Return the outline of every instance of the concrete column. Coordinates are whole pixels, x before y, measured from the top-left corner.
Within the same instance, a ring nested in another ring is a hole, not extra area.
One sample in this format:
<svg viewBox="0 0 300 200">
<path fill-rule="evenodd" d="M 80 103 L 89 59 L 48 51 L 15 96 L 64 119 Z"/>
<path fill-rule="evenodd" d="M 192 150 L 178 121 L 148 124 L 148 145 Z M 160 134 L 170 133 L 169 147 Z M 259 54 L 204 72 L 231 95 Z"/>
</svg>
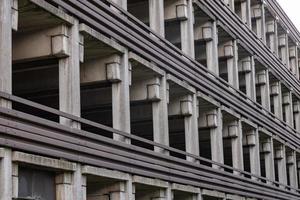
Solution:
<svg viewBox="0 0 300 200">
<path fill-rule="evenodd" d="M 288 62 L 289 56 L 288 39 L 288 38 L 287 34 L 283 34 L 278 37 L 278 50 L 279 56 L 284 64 L 285 64 L 288 69 L 289 69 L 289 60 Z"/>
<path fill-rule="evenodd" d="M 265 42 L 266 37 L 265 32 L 266 34 L 265 26 L 266 28 L 265 21 L 265 6 L 262 2 L 261 4 L 257 4 L 253 6 L 252 7 L 252 19 L 254 19 L 256 23 L 256 26 L 254 31 L 256 32 L 257 36 Z"/>
<path fill-rule="evenodd" d="M 19 175 L 18 177 L 19 172 L 18 165 L 17 163 L 12 163 L 12 198 L 18 198 L 19 181 Z"/>
<path fill-rule="evenodd" d="M 294 46 L 289 48 L 289 62 L 290 68 L 293 74 L 298 78 L 299 78 L 299 72 L 298 57 L 298 51 L 297 46 Z"/>
<path fill-rule="evenodd" d="M 250 172 L 253 174 L 260 176 L 261 172 L 260 171 L 260 158 L 259 141 L 258 130 L 256 129 L 250 129 L 252 130 L 247 130 L 247 132 L 246 133 L 242 133 L 244 134 L 243 141 L 244 146 L 248 146 L 249 150 L 250 164 Z M 256 180 L 258 178 L 253 177 L 252 178 Z"/>
<path fill-rule="evenodd" d="M 223 137 L 226 138 L 230 138 L 231 140 L 232 162 L 232 166 L 235 168 L 242 170 L 244 170 L 243 155 L 243 151 L 242 132 L 241 121 L 238 119 L 234 120 L 233 120 L 225 124 L 223 124 Z M 234 174 L 241 174 L 238 172 L 234 172 Z"/>
<path fill-rule="evenodd" d="M 298 99 L 295 103 L 294 101 L 293 107 L 294 117 L 294 124 L 295 122 L 294 126 L 296 130 L 300 133 L 300 102 Z"/>
<path fill-rule="evenodd" d="M 281 89 L 281 85 L 280 81 L 276 81 L 278 82 L 275 82 L 270 85 L 270 89 L 271 95 L 273 98 L 274 112 L 275 116 L 276 116 L 280 119 L 282 119 L 282 100 Z"/>
<path fill-rule="evenodd" d="M 112 0 L 112 2 L 116 3 L 116 4 L 126 10 L 127 10 L 127 0 Z"/>
<path fill-rule="evenodd" d="M 283 100 L 282 98 L 283 104 L 283 109 L 285 113 L 285 119 L 286 123 L 292 127 L 293 127 L 294 122 L 293 117 L 293 107 L 292 98 L 292 94 L 291 92 L 287 92 L 283 94 Z"/>
<path fill-rule="evenodd" d="M 227 67 L 228 79 L 228 83 L 232 86 L 237 89 L 239 88 L 238 69 L 238 57 L 237 52 L 238 54 L 237 48 L 237 44 L 235 40 L 231 40 L 227 42 L 220 44 L 219 42 L 218 53 L 219 58 L 226 59 Z"/>
<path fill-rule="evenodd" d="M 12 198 L 12 171 L 12 154 L 11 149 L 5 149 L 7 148 L 3 149 L 3 156 L 4 157 L 0 158 L 0 200 L 11 200 Z"/>
<path fill-rule="evenodd" d="M 277 31 L 277 24 L 276 20 L 271 20 L 266 23 L 266 29 L 268 37 L 268 39 L 267 43 L 268 43 L 270 48 L 273 53 L 278 54 L 278 48 Z"/>
<path fill-rule="evenodd" d="M 232 159 L 233 167 L 236 168 L 241 169 L 239 170 L 244 170 L 243 157 L 242 137 L 242 132 L 241 121 L 239 120 L 237 120 L 237 124 L 232 126 L 233 127 L 229 127 L 229 131 L 237 131 L 236 133 L 237 137 L 233 137 L 231 143 L 232 141 Z M 238 174 L 240 173 L 236 172 L 234 173 Z M 234 130 L 231 130 L 232 129 Z"/>
<path fill-rule="evenodd" d="M 199 156 L 199 145 L 198 124 L 198 119 L 197 112 L 198 114 L 197 107 L 197 98 L 196 94 L 192 94 L 187 96 L 185 100 L 181 101 L 181 111 L 184 115 L 185 136 L 186 148 L 186 152 Z M 194 161 L 194 159 L 187 156 L 187 160 L 192 161 Z"/>
<path fill-rule="evenodd" d="M 158 34 L 163 37 L 165 36 L 164 18 L 164 1 L 150 0 L 149 1 L 149 10 L 150 28 L 152 29 Z"/>
<path fill-rule="evenodd" d="M 120 65 L 120 79 L 121 81 L 112 84 L 112 102 L 113 124 L 113 128 L 122 131 L 129 133 L 130 133 L 130 105 L 129 84 L 129 70 L 128 51 L 127 51 L 121 56 Z M 129 139 L 117 134 L 114 134 L 113 137 L 116 140 L 128 143 L 130 143 Z"/>
<path fill-rule="evenodd" d="M 153 123 L 153 128 L 154 140 L 155 142 L 169 146 L 169 138 L 168 117 L 168 110 L 167 83 L 166 76 L 164 76 L 160 78 L 160 85 L 159 87 L 160 101 L 156 101 L 152 103 Z M 155 151 L 164 153 L 168 153 L 166 151 L 158 147 L 154 147 Z"/>
<path fill-rule="evenodd" d="M 222 115 L 221 108 L 216 108 L 214 111 L 213 115 L 207 115 L 208 119 L 211 117 L 217 118 L 214 120 L 217 122 L 217 126 L 213 128 L 210 129 L 211 147 L 211 154 L 212 160 L 222 164 L 224 164 L 223 142 L 222 133 L 223 124 L 222 121 Z M 219 169 L 221 167 L 214 165 L 213 164 L 213 168 L 215 168 Z"/>
<path fill-rule="evenodd" d="M 297 169 L 296 152 L 294 151 L 287 153 L 287 165 L 289 173 L 290 186 L 294 188 L 298 188 L 298 178 Z"/>
<path fill-rule="evenodd" d="M 0 56 L 0 91 L 5 92 L 11 94 L 12 92 L 12 8 L 11 10 L 12 5 L 12 1 L 10 0 L 4 0 L 0 1 L 0 47 L 1 51 Z M 0 106 L 10 108 L 12 104 L 8 101 L 0 98 Z"/>
<path fill-rule="evenodd" d="M 270 180 L 275 181 L 275 174 L 274 157 L 273 140 L 271 137 L 266 139 L 262 141 L 261 142 L 261 151 L 263 157 L 264 155 L 265 167 L 266 178 Z M 271 184 L 271 182 L 266 182 L 269 184 Z"/>
<path fill-rule="evenodd" d="M 270 110 L 270 94 L 269 77 L 269 73 L 267 69 L 266 70 L 262 70 L 256 73 L 256 85 L 260 86 L 259 87 L 259 90 L 261 99 L 261 103 L 264 109 L 265 108 L 266 110 Z"/>
<path fill-rule="evenodd" d="M 187 5 L 181 5 L 182 7 L 182 9 L 186 10 L 187 15 L 187 19 L 185 20 L 180 21 L 181 33 L 181 43 L 182 51 L 188 55 L 193 58 L 195 58 L 194 36 L 193 26 L 194 20 L 193 13 L 193 9 L 192 0 L 186 0 Z M 179 9 L 178 6 L 177 9 Z"/>
<path fill-rule="evenodd" d="M 275 162 L 277 163 L 278 169 L 278 181 L 281 183 L 286 185 L 287 184 L 286 161 L 286 156 L 285 147 L 284 145 L 280 145 L 274 149 L 275 153 Z M 283 187 L 285 186 L 281 186 L 279 187 Z"/>
<path fill-rule="evenodd" d="M 195 56 L 206 60 L 206 65 L 208 69 L 209 70 L 214 73 L 214 74 L 219 75 L 218 56 L 218 40 L 217 25 L 216 21 L 211 21 L 203 22 L 199 20 L 197 20 L 195 25 L 194 32 L 194 36 L 195 42 L 198 42 L 205 43 L 206 55 L 206 57 L 204 57 L 204 53 L 200 52 L 201 56 L 197 55 Z M 221 51 L 223 57 L 226 56 L 224 47 L 220 49 L 222 52 Z"/>
<path fill-rule="evenodd" d="M 86 194 L 87 180 L 85 175 L 82 175 L 82 169 L 80 164 L 77 164 L 77 167 L 75 172 L 73 173 L 72 178 L 72 184 L 73 190 L 74 200 L 86 200 Z"/>
<path fill-rule="evenodd" d="M 241 20 L 250 27 L 251 27 L 251 0 L 244 0 L 240 2 L 241 4 Z"/>
<path fill-rule="evenodd" d="M 65 58 L 59 59 L 59 107 L 61 111 L 77 116 L 80 116 L 80 108 L 81 110 L 80 103 L 80 42 L 79 27 L 79 23 L 76 19 L 73 25 L 74 26 L 70 27 L 69 46 L 70 56 Z M 60 123 L 69 126 L 79 128 L 80 124 L 77 123 L 65 118 L 60 118 Z"/>
<path fill-rule="evenodd" d="M 198 121 L 199 128 L 209 129 L 210 133 L 210 137 L 211 155 L 211 160 L 215 161 L 222 164 L 224 163 L 223 143 L 222 128 L 223 125 L 222 120 L 222 113 L 221 108 L 215 107 L 206 106 L 205 110 L 203 109 L 200 110 Z M 213 165 L 213 168 L 220 169 L 221 169 L 221 167 L 217 165 Z"/>
<path fill-rule="evenodd" d="M 245 74 L 245 80 L 246 94 L 250 99 L 255 100 L 256 98 L 255 81 L 255 69 L 253 57 L 248 56 L 243 59 L 242 58 L 239 62 L 239 71 Z"/>
<path fill-rule="evenodd" d="M 60 174 L 55 177 L 56 191 L 56 199 L 59 200 L 74 200 L 73 192 L 72 183 L 72 173 L 69 173 L 68 172 Z"/>
</svg>

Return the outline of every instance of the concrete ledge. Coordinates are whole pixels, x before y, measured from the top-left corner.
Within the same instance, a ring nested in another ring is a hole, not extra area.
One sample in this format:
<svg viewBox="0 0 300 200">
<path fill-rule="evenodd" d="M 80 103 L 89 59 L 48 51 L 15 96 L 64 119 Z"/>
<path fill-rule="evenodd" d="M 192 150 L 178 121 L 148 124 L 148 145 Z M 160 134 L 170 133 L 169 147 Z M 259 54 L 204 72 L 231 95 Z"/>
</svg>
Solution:
<svg viewBox="0 0 300 200">
<path fill-rule="evenodd" d="M 242 118 L 241 117 L 240 114 L 237 113 L 229 108 L 225 107 L 226 106 L 221 106 L 222 111 L 224 111 L 229 114 L 238 119 Z"/>
<path fill-rule="evenodd" d="M 222 198 L 226 198 L 226 194 L 221 192 L 211 190 L 203 189 L 201 191 L 202 196 L 203 195 L 213 197 Z"/>
<path fill-rule="evenodd" d="M 229 194 L 227 194 L 226 197 L 226 199 L 235 200 L 245 200 L 245 198 L 240 196 Z"/>
<path fill-rule="evenodd" d="M 138 176 L 133 176 L 132 182 L 134 183 L 138 183 L 151 186 L 163 188 L 168 188 L 169 185 L 168 182 L 156 179 L 149 178 Z"/>
<path fill-rule="evenodd" d="M 136 54 L 132 52 L 129 52 L 129 60 L 132 60 L 139 63 L 144 66 L 163 76 L 165 75 L 165 72 L 161 69 L 159 67 L 143 58 Z"/>
<path fill-rule="evenodd" d="M 86 34 L 92 37 L 96 40 L 100 41 L 108 46 L 109 46 L 117 51 L 121 53 L 125 53 L 126 50 L 125 47 L 124 47 L 115 41 L 109 38 L 95 30 L 91 28 L 85 24 L 84 25 L 83 23 L 79 25 L 79 31 L 84 34 Z"/>
<path fill-rule="evenodd" d="M 259 128 L 258 127 L 257 125 L 248 119 L 243 117 L 242 116 L 241 121 L 250 126 L 254 128 L 255 129 Z"/>
<path fill-rule="evenodd" d="M 174 82 L 175 83 L 185 89 L 195 94 L 196 93 L 196 89 L 194 88 L 184 81 L 181 80 L 170 74 L 167 74 L 167 80 L 170 81 Z"/>
<path fill-rule="evenodd" d="M 12 157 L 12 161 L 15 162 L 24 163 L 34 165 L 51 168 L 60 170 L 71 171 L 76 171 L 77 165 L 74 163 L 62 160 L 50 158 L 45 157 L 31 154 L 24 153 L 22 152 L 14 151 Z"/>
<path fill-rule="evenodd" d="M 199 194 L 201 192 L 200 188 L 192 187 L 194 186 L 185 185 L 174 183 L 171 185 L 171 189 L 174 190 L 186 192 L 190 193 Z"/>
<path fill-rule="evenodd" d="M 126 181 L 130 179 L 130 175 L 119 171 L 111 170 L 103 168 L 94 167 L 92 166 L 85 165 L 83 166 L 82 167 L 82 174 L 91 175 L 93 175 L 103 177 L 116 179 L 120 180 L 124 180 Z"/>
<path fill-rule="evenodd" d="M 66 13 L 64 11 L 53 6 L 46 1 L 44 0 L 29 0 L 34 4 L 35 4 L 48 12 L 64 21 L 70 24 L 74 24 L 74 18 Z"/>
<path fill-rule="evenodd" d="M 207 95 L 202 93 L 203 92 L 198 91 L 197 93 L 197 97 L 200 98 L 201 98 L 206 101 L 217 107 L 220 107 L 221 105 L 221 104 L 211 97 Z"/>
</svg>

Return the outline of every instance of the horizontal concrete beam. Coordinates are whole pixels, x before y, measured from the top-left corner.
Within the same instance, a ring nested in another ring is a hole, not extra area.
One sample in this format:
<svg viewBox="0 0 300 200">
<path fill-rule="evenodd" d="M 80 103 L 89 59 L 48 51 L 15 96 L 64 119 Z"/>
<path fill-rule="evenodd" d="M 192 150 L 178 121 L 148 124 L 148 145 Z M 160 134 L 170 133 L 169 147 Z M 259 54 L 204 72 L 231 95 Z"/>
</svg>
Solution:
<svg viewBox="0 0 300 200">
<path fill-rule="evenodd" d="M 121 53 L 124 53 L 126 51 L 125 47 L 124 47 L 118 43 L 116 41 L 109 38 L 95 30 L 91 28 L 87 25 L 82 23 L 82 24 L 79 25 L 79 30 L 82 34 L 86 36 L 90 36 L 96 40 L 101 42 L 112 48 L 117 51 Z"/>
<path fill-rule="evenodd" d="M 74 163 L 62 160 L 51 158 L 35 155 L 21 152 L 15 151 L 14 150 L 12 157 L 12 161 L 15 162 L 22 163 L 39 166 L 44 167 L 46 167 L 58 170 L 71 171 L 76 171 L 77 165 Z"/>
<path fill-rule="evenodd" d="M 156 187 L 167 188 L 169 187 L 169 183 L 168 182 L 156 179 L 149 178 L 140 176 L 135 176 L 137 175 L 133 176 L 132 181 L 134 183 L 138 183 L 142 184 Z"/>
<path fill-rule="evenodd" d="M 226 194 L 224 193 L 213 190 L 202 189 L 201 192 L 202 195 L 211 197 L 222 198 L 226 198 Z"/>
<path fill-rule="evenodd" d="M 130 175 L 129 174 L 114 170 L 104 169 L 106 168 L 101 168 L 85 165 L 83 166 L 82 167 L 82 174 L 89 175 L 91 175 L 103 177 L 126 181 L 130 179 Z"/>
<path fill-rule="evenodd" d="M 192 187 L 194 186 L 185 185 L 174 183 L 171 185 L 171 189 L 173 190 L 185 192 L 191 193 L 198 194 L 201 192 L 200 188 Z"/>
<path fill-rule="evenodd" d="M 156 65 L 154 63 L 150 62 L 147 60 L 132 52 L 131 53 L 130 51 L 128 56 L 130 61 L 136 62 L 142 65 L 143 66 L 148 68 L 160 75 L 163 76 L 165 75 L 165 72 L 160 68 Z"/>
</svg>

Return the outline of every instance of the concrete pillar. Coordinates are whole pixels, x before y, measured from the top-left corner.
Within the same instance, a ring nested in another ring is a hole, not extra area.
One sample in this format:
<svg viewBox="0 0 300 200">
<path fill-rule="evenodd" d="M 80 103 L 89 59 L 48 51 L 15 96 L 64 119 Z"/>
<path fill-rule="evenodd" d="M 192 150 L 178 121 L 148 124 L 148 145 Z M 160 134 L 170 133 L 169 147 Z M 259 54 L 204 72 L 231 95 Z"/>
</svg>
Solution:
<svg viewBox="0 0 300 200">
<path fill-rule="evenodd" d="M 199 145 L 198 124 L 198 117 L 197 112 L 198 114 L 197 108 L 198 110 L 197 103 L 197 98 L 196 94 L 192 94 L 187 96 L 185 100 L 181 101 L 181 111 L 184 115 L 185 136 L 186 148 L 186 152 L 199 156 Z M 191 161 L 195 161 L 193 158 L 187 157 L 187 160 Z"/>
<path fill-rule="evenodd" d="M 1 51 L 0 56 L 0 91 L 5 92 L 11 94 L 12 92 L 12 9 L 11 9 L 13 1 L 9 0 L 3 0 L 1 1 L 0 2 L 0 47 Z M 2 107 L 6 107 L 10 108 L 12 104 L 8 101 L 0 98 L 0 106 Z"/>
<path fill-rule="evenodd" d="M 292 97 L 292 93 L 290 92 L 285 92 L 283 95 L 283 100 L 282 98 L 283 104 L 283 108 L 285 115 L 285 119 L 286 123 L 292 127 L 293 127 L 294 122 L 293 115 L 293 108 Z"/>
<path fill-rule="evenodd" d="M 128 52 L 126 49 L 126 52 L 121 56 L 120 65 L 120 82 L 113 83 L 112 86 L 112 104 L 113 124 L 113 128 L 122 131 L 129 133 L 130 133 L 130 105 L 129 84 L 129 69 Z M 130 143 L 129 139 L 117 134 L 114 134 L 113 137 L 116 140 L 128 143 Z"/>
<path fill-rule="evenodd" d="M 150 28 L 152 29 L 158 34 L 163 37 L 165 36 L 164 18 L 164 1 L 150 0 L 149 1 L 149 10 Z"/>
<path fill-rule="evenodd" d="M 177 9 L 181 10 L 185 10 L 182 12 L 185 12 L 187 17 L 186 20 L 184 20 L 180 21 L 181 33 L 181 45 L 182 51 L 188 55 L 193 58 L 195 58 L 194 36 L 193 23 L 194 23 L 193 10 L 192 0 L 185 0 L 186 4 L 179 5 L 182 7 L 177 7 Z"/>
<path fill-rule="evenodd" d="M 250 27 L 251 27 L 251 0 L 243 0 L 240 2 L 241 6 L 241 10 L 240 12 L 241 20 Z"/>
<path fill-rule="evenodd" d="M 238 68 L 238 57 L 237 44 L 236 40 L 231 40 L 227 42 L 220 44 L 219 42 L 218 53 L 219 58 L 226 59 L 227 67 L 228 79 L 228 83 L 236 89 L 240 88 L 239 87 Z"/>
<path fill-rule="evenodd" d="M 73 172 L 72 182 L 73 190 L 74 200 L 86 200 L 86 193 L 87 181 L 87 177 L 84 175 L 82 175 L 82 169 L 80 164 L 77 164 L 77 167 L 75 172 Z"/>
<path fill-rule="evenodd" d="M 74 200 L 73 192 L 72 183 L 72 173 L 66 172 L 67 173 L 62 173 L 58 175 L 55 177 L 56 191 L 56 199 L 59 200 Z"/>
<path fill-rule="evenodd" d="M 274 113 L 277 118 L 282 119 L 282 100 L 281 89 L 281 85 L 280 81 L 279 81 L 272 83 L 270 86 L 270 94 L 273 98 Z"/>
<path fill-rule="evenodd" d="M 261 99 L 261 103 L 264 109 L 265 108 L 266 110 L 270 110 L 270 92 L 269 77 L 269 73 L 267 69 L 266 69 L 258 72 L 256 72 L 256 84 L 259 88 L 260 95 Z"/>
<path fill-rule="evenodd" d="M 296 100 L 298 101 L 293 102 L 293 106 L 294 118 L 294 124 L 295 122 L 294 126 L 296 130 L 296 131 L 300 133 L 300 100 Z"/>
<path fill-rule="evenodd" d="M 287 34 L 283 34 L 278 37 L 278 50 L 279 56 L 283 63 L 283 65 L 284 63 L 289 70 L 289 60 L 288 62 L 289 56 L 288 40 L 288 36 Z"/>
<path fill-rule="evenodd" d="M 285 146 L 281 144 L 274 149 L 275 153 L 275 162 L 277 163 L 278 171 L 278 181 L 283 184 L 286 185 L 287 185 L 286 161 L 286 155 Z M 283 187 L 285 186 L 281 186 L 279 187 Z"/>
<path fill-rule="evenodd" d="M 12 198 L 12 177 L 13 173 L 12 168 L 12 154 L 11 149 L 5 149 L 7 148 L 3 149 L 3 156 L 4 157 L 0 158 L 0 200 L 11 200 Z"/>
<path fill-rule="evenodd" d="M 229 138 L 231 139 L 232 163 L 233 168 L 238 168 L 236 169 L 244 170 L 243 156 L 243 152 L 242 133 L 241 120 L 237 119 L 235 120 L 233 120 L 225 124 L 223 124 L 223 137 L 225 138 Z M 234 172 L 234 174 L 241 174 L 238 172 Z"/>
<path fill-rule="evenodd" d="M 221 108 L 216 108 L 214 111 L 213 115 L 209 115 L 206 117 L 212 117 L 216 118 L 215 121 L 217 122 L 217 126 L 210 129 L 211 147 L 211 154 L 212 160 L 222 164 L 224 164 L 223 142 L 222 133 L 223 124 L 222 121 L 222 115 Z M 213 165 L 213 168 L 220 168 L 219 166 Z"/>
<path fill-rule="evenodd" d="M 251 7 L 251 12 L 252 16 L 251 16 L 253 20 L 255 20 L 256 27 L 252 27 L 256 33 L 259 38 L 263 41 L 265 42 L 266 37 L 266 33 L 265 26 L 266 28 L 265 19 L 265 7 L 264 3 L 260 3 Z"/>
<path fill-rule="evenodd" d="M 207 106 L 207 110 L 201 110 L 199 114 L 198 122 L 199 128 L 209 128 L 210 134 L 211 157 L 211 160 L 215 161 L 222 164 L 224 163 L 223 143 L 222 130 L 222 115 L 221 108 L 219 108 L 211 107 Z M 213 165 L 213 168 L 220 169 L 221 167 L 217 165 Z"/>
<path fill-rule="evenodd" d="M 263 157 L 264 157 L 265 165 L 265 170 L 266 178 L 270 180 L 275 181 L 275 174 L 274 157 L 273 140 L 270 136 L 269 138 L 267 138 L 262 141 L 261 142 L 260 151 Z M 271 184 L 271 182 L 266 182 L 269 184 Z"/>
<path fill-rule="evenodd" d="M 298 50 L 297 46 L 294 46 L 289 48 L 289 62 L 290 68 L 293 74 L 299 79 L 299 73 L 298 56 Z"/>
<path fill-rule="evenodd" d="M 80 42 L 81 40 L 79 32 L 79 23 L 76 19 L 72 27 L 70 27 L 69 46 L 70 55 L 68 57 L 59 59 L 59 107 L 61 111 L 80 117 L 80 108 L 81 110 L 80 103 Z M 60 123 L 72 127 L 79 128 L 80 124 L 71 120 L 60 117 Z"/>
<path fill-rule="evenodd" d="M 270 49 L 273 53 L 278 54 L 278 47 L 277 30 L 277 24 L 276 20 L 271 20 L 266 23 L 266 29 L 268 38 L 267 43 L 268 44 Z"/>
<path fill-rule="evenodd" d="M 196 57 L 202 57 L 199 59 L 205 59 L 207 68 L 212 72 L 217 75 L 219 75 L 218 56 L 218 40 L 217 25 L 216 21 L 208 21 L 204 23 L 203 21 L 197 20 L 195 25 L 194 32 L 194 36 L 195 42 L 198 42 L 205 43 L 206 55 L 204 58 L 204 54 L 199 56 L 200 55 L 196 55 Z M 220 52 L 223 53 L 222 57 L 226 55 L 223 54 L 228 53 L 226 52 Z M 225 51 L 224 46 L 221 51 Z"/>
<path fill-rule="evenodd" d="M 12 163 L 12 198 L 18 198 L 19 181 L 19 175 L 18 177 L 19 171 L 18 167 L 19 168 L 17 163 Z"/>
<path fill-rule="evenodd" d="M 127 10 L 127 0 L 113 0 L 111 1 L 117 4 L 117 5 L 126 10 Z"/>
<path fill-rule="evenodd" d="M 294 188 L 298 188 L 298 178 L 297 169 L 296 152 L 294 151 L 287 153 L 287 166 L 289 173 L 290 186 Z"/>
<path fill-rule="evenodd" d="M 245 75 L 245 80 L 246 94 L 250 99 L 255 100 L 256 98 L 255 81 L 255 73 L 254 58 L 250 56 L 247 56 L 239 61 L 239 71 Z"/>
<path fill-rule="evenodd" d="M 160 78 L 160 82 L 159 89 L 160 99 L 159 101 L 155 101 L 152 103 L 153 123 L 153 128 L 154 140 L 155 142 L 169 146 L 169 138 L 168 117 L 168 110 L 167 83 L 166 76 L 164 76 Z M 155 151 L 164 153 L 168 153 L 166 151 L 158 147 L 154 147 Z"/>
<path fill-rule="evenodd" d="M 244 146 L 248 146 L 249 150 L 250 164 L 250 172 L 253 174 L 260 176 L 261 172 L 260 171 L 260 156 L 259 141 L 258 130 L 256 129 L 250 129 L 243 133 L 244 137 L 243 138 L 243 144 Z M 253 177 L 252 178 L 256 180 L 258 178 Z"/>
</svg>

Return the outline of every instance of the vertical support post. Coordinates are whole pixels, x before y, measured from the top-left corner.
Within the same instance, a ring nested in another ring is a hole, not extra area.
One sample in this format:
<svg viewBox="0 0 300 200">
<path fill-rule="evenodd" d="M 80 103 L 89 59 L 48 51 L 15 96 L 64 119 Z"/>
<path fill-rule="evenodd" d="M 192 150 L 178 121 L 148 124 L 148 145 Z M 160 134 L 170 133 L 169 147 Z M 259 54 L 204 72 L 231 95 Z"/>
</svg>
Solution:
<svg viewBox="0 0 300 200">
<path fill-rule="evenodd" d="M 288 62 L 289 56 L 288 40 L 288 36 L 287 34 L 283 34 L 278 37 L 278 50 L 279 56 L 281 59 L 283 63 L 283 65 L 284 63 L 289 70 L 289 60 Z"/>
<path fill-rule="evenodd" d="M 266 29 L 268 38 L 267 44 L 268 44 L 271 51 L 277 55 L 278 55 L 278 47 L 277 30 L 277 23 L 275 19 L 274 20 L 268 21 L 266 25 L 267 27 L 267 31 Z"/>
<path fill-rule="evenodd" d="M 149 10 L 150 28 L 152 29 L 158 34 L 163 37 L 165 36 L 164 18 L 164 1 L 150 0 L 149 1 Z"/>
<path fill-rule="evenodd" d="M 242 21 L 250 27 L 251 27 L 251 1 L 249 0 L 245 0 L 241 1 L 241 17 Z"/>
<path fill-rule="evenodd" d="M 261 103 L 264 109 L 265 108 L 266 110 L 270 110 L 270 94 L 269 77 L 269 73 L 267 69 L 265 69 L 256 73 L 256 83 L 259 87 L 260 91 Z"/>
<path fill-rule="evenodd" d="M 81 166 L 82 165 L 78 164 L 77 165 L 76 171 L 72 174 L 72 186 L 74 198 L 72 199 L 77 200 L 85 200 L 86 198 L 86 187 L 87 183 L 86 182 L 86 176 L 82 175 Z"/>
<path fill-rule="evenodd" d="M 18 174 L 19 174 L 18 164 L 16 163 L 12 163 L 12 198 L 18 198 L 18 194 L 19 180 Z"/>
<path fill-rule="evenodd" d="M 195 58 L 194 36 L 193 23 L 194 23 L 193 10 L 192 0 L 186 0 L 187 2 L 187 16 L 188 16 L 186 20 L 182 20 L 180 23 L 181 29 L 181 41 L 182 51 L 188 55 L 193 58 Z"/>
<path fill-rule="evenodd" d="M 289 65 L 292 72 L 298 79 L 299 77 L 299 72 L 298 57 L 298 53 L 297 46 L 293 46 L 289 48 Z"/>
<path fill-rule="evenodd" d="M 129 84 L 129 70 L 128 51 L 126 50 L 124 54 L 121 57 L 120 67 L 120 71 L 121 81 L 116 83 L 112 83 L 112 103 L 113 123 L 113 128 L 122 131 L 129 133 L 130 133 L 130 105 Z M 117 134 L 114 134 L 113 137 L 116 140 L 128 143 L 130 143 L 129 139 Z"/>
<path fill-rule="evenodd" d="M 216 112 L 217 123 L 217 127 L 212 128 L 210 129 L 211 147 L 211 154 L 212 160 L 222 164 L 224 163 L 223 143 L 222 129 L 223 125 L 222 120 L 222 113 L 221 108 L 216 108 L 214 112 Z M 214 168 L 220 169 L 220 167 L 216 165 L 213 165 L 213 169 Z"/>
<path fill-rule="evenodd" d="M 70 56 L 65 58 L 59 59 L 59 106 L 61 111 L 80 117 L 80 58 L 80 45 L 79 24 L 78 20 L 74 20 L 74 24 L 70 28 L 69 34 L 70 46 L 69 50 L 70 52 Z M 61 124 L 75 128 L 80 128 L 80 124 L 69 119 L 63 118 L 61 116 L 60 121 Z"/>
<path fill-rule="evenodd" d="M 230 126 L 229 124 L 229 131 L 236 131 L 236 133 L 237 137 L 233 137 L 231 141 L 232 143 L 232 161 L 233 167 L 242 170 L 244 170 L 243 155 L 242 135 L 242 133 L 241 121 L 239 118 L 235 123 L 237 124 Z M 241 174 L 238 172 L 233 172 L 236 174 Z M 232 135 L 234 135 L 233 133 Z"/>
<path fill-rule="evenodd" d="M 267 138 L 261 142 L 261 153 L 263 154 L 265 163 L 265 172 L 266 178 L 270 180 L 275 181 L 275 172 L 274 153 L 273 142 L 273 138 L 269 137 L 270 138 Z M 268 184 L 272 184 L 271 182 L 267 182 Z"/>
<path fill-rule="evenodd" d="M 255 81 L 255 71 L 254 60 L 253 56 L 248 56 L 241 60 L 240 59 L 239 67 L 239 71 L 245 74 L 245 80 L 246 94 L 250 99 L 255 100 L 256 98 Z"/>
<path fill-rule="evenodd" d="M 183 113 L 189 113 L 191 114 L 184 117 L 185 131 L 186 150 L 187 152 L 198 156 L 199 154 L 199 140 L 198 129 L 197 102 L 197 98 L 196 94 L 190 94 L 192 95 L 188 95 L 186 100 L 181 102 L 182 109 Z M 195 161 L 192 157 L 187 157 L 187 160 L 194 162 Z"/>
<path fill-rule="evenodd" d="M 282 144 L 281 144 L 273 150 L 275 150 L 275 162 L 277 163 L 278 171 L 278 181 L 283 184 L 285 185 L 287 184 L 287 180 L 286 159 L 286 155 L 285 146 Z M 284 188 L 284 186 L 279 186 L 282 188 Z"/>
<path fill-rule="evenodd" d="M 1 1 L 0 2 L 0 47 L 1 51 L 0 56 L 0 91 L 10 94 L 12 93 L 12 13 L 11 9 L 12 5 L 12 1 L 10 0 L 3 0 Z M 0 98 L 0 106 L 3 107 L 10 108 L 11 106 L 11 102 Z"/>
<path fill-rule="evenodd" d="M 11 149 L 4 148 L 3 151 L 4 155 L 2 159 L 0 157 L 0 200 L 11 200 L 12 198 L 12 153 Z"/>
<path fill-rule="evenodd" d="M 266 37 L 265 34 L 265 7 L 264 3 L 260 3 L 253 6 L 252 7 L 252 17 L 255 21 L 256 27 L 255 25 L 255 30 L 254 30 L 259 38 L 263 41 L 265 42 Z"/>
<path fill-rule="evenodd" d="M 276 81 L 278 82 L 275 82 L 270 85 L 271 95 L 273 98 L 274 113 L 276 117 L 277 116 L 280 119 L 282 119 L 282 100 L 281 89 L 281 85 L 280 81 Z"/>
<path fill-rule="evenodd" d="M 292 98 L 292 94 L 291 92 L 287 92 L 283 94 L 283 108 L 285 115 L 285 119 L 286 123 L 292 127 L 293 127 L 294 122 L 293 117 L 293 109 Z"/>
<path fill-rule="evenodd" d="M 243 141 L 244 139 L 244 145 L 247 145 L 249 148 L 250 166 L 250 172 L 253 174 L 260 176 L 261 172 L 260 171 L 260 157 L 259 142 L 258 129 L 250 129 L 252 130 L 247 130 L 244 134 Z M 256 180 L 258 178 L 253 177 L 251 178 Z"/>
<path fill-rule="evenodd" d="M 206 41 L 206 51 L 207 67 L 209 70 L 217 75 L 219 75 L 218 56 L 218 40 L 217 29 L 217 25 L 216 21 L 212 21 L 214 22 L 209 22 L 209 25 L 211 28 L 212 35 L 211 40 Z"/>
<path fill-rule="evenodd" d="M 67 172 L 59 174 L 55 177 L 56 191 L 56 199 L 59 200 L 75 200 L 74 198 L 72 185 L 72 174 L 68 172 Z"/>
<path fill-rule="evenodd" d="M 300 100 L 296 100 L 298 101 L 293 102 L 293 106 L 294 118 L 294 124 L 295 122 L 294 126 L 296 130 L 296 131 L 300 132 Z"/>
<path fill-rule="evenodd" d="M 168 107 L 167 86 L 166 73 L 164 76 L 160 78 L 160 86 L 159 90 L 160 96 L 160 101 L 156 101 L 152 103 L 153 117 L 153 126 L 154 142 L 155 142 L 169 146 L 169 139 L 168 118 Z M 153 148 L 156 152 L 167 153 L 166 151 L 158 147 Z"/>
<path fill-rule="evenodd" d="M 297 166 L 296 157 L 296 153 L 297 152 L 294 151 L 290 152 L 287 156 L 287 162 L 289 174 L 290 186 L 294 188 L 298 188 L 298 181 Z"/>
</svg>

